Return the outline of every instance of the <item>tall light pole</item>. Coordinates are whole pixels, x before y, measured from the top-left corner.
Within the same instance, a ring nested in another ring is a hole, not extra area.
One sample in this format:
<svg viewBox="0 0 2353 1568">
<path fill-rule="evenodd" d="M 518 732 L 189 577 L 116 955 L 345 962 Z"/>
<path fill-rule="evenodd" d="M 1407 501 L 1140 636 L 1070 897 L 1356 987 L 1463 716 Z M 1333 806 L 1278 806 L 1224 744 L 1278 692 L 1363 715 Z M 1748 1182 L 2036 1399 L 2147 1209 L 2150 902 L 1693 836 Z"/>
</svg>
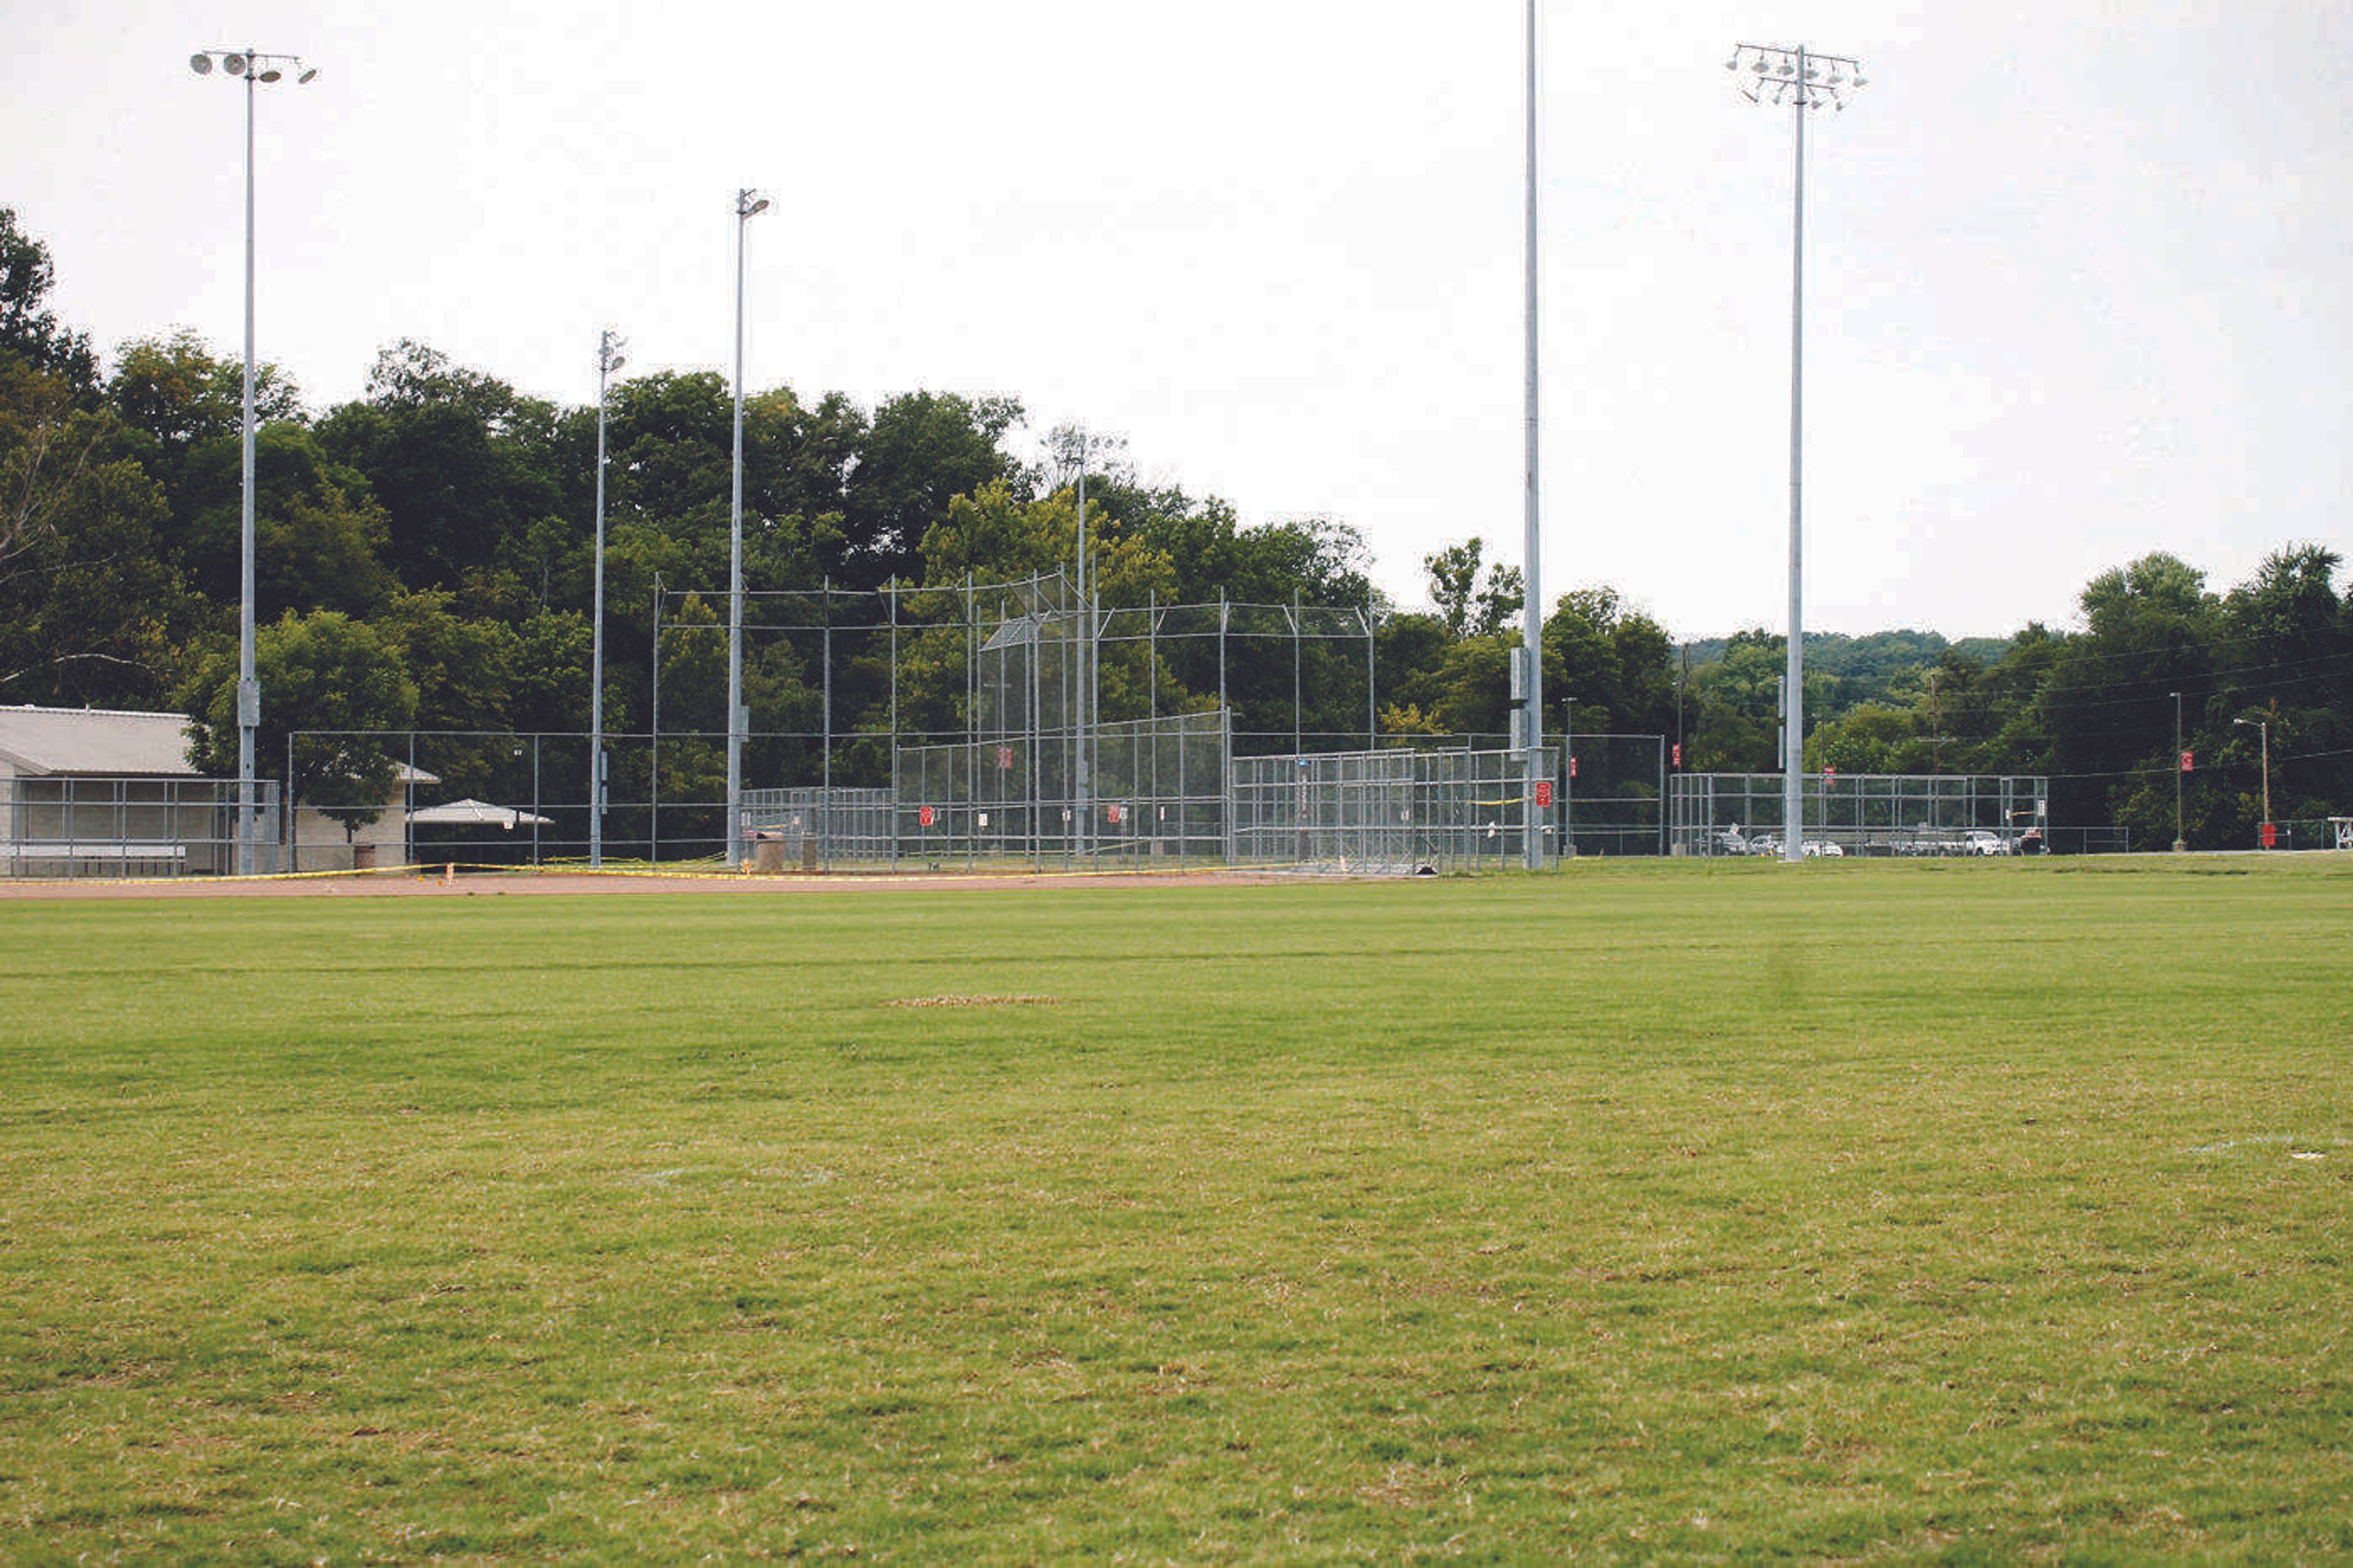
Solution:
<svg viewBox="0 0 2353 1568">
<path fill-rule="evenodd" d="M 737 219 L 733 398 L 733 434 L 731 489 L 729 660 L 726 765 L 726 864 L 734 868 L 743 863 L 741 755 L 747 725 L 743 706 L 742 661 L 743 582 L 742 577 L 743 437 L 744 312 L 744 249 L 749 219 L 770 206 L 770 198 L 746 187 L 736 192 L 734 208 Z"/>
<path fill-rule="evenodd" d="M 1525 91 L 1524 329 L 1524 563 L 1523 702 L 1518 714 L 1524 756 L 1524 867 L 1540 870 L 1545 861 L 1536 785 L 1540 774 L 1543 725 L 1541 635 L 1543 620 L 1539 466 L 1539 150 L 1538 129 L 1539 52 L 1538 0 L 1529 0 L 1526 6 Z"/>
<path fill-rule="evenodd" d="M 604 556 L 606 500 L 607 391 L 609 377 L 626 364 L 623 340 L 609 328 L 601 331 L 598 352 L 599 385 L 596 481 L 596 529 L 592 647 L 592 681 L 589 863 L 592 869 L 601 868 L 602 822 L 607 807 L 607 767 L 602 724 L 604 619 Z"/>
<path fill-rule="evenodd" d="M 1802 453 L 1803 258 L 1806 120 L 1809 113 L 1828 105 L 1841 112 L 1853 93 L 1867 84 L 1858 60 L 1814 53 L 1806 48 L 1738 44 L 1725 66 L 1743 82 L 1742 95 L 1754 104 L 1770 95 L 1775 106 L 1788 105 L 1793 111 L 1793 226 L 1788 647 L 1784 738 L 1784 859 L 1794 865 L 1803 860 Z"/>
<path fill-rule="evenodd" d="M 197 76 L 210 75 L 216 63 L 227 76 L 243 79 L 246 84 L 245 299 L 241 479 L 241 595 L 238 677 L 237 697 L 239 745 L 237 774 L 238 801 L 235 866 L 238 875 L 251 875 L 254 862 L 256 735 L 259 721 L 259 689 L 255 665 L 255 476 L 256 388 L 255 312 L 255 90 L 258 83 L 279 83 L 290 68 L 299 85 L 311 83 L 319 73 L 296 56 L 215 48 L 195 53 L 188 63 Z"/>
<path fill-rule="evenodd" d="M 2233 719 L 2233 724 L 2240 726 L 2253 724 L 2259 726 L 2262 748 L 2263 806 L 2262 827 L 2267 830 L 2272 826 L 2272 816 L 2268 783 L 2268 719 L 2251 721 L 2244 718 Z M 2269 841 L 2262 841 L 2262 847 L 2271 847 Z"/>
<path fill-rule="evenodd" d="M 2176 835 L 2171 848 L 2176 854 L 2187 852 L 2186 837 L 2183 829 L 2183 773 L 2187 772 L 2182 747 L 2182 694 L 2177 690 L 2170 693 L 2174 702 L 2175 720 L 2174 774 L 2176 781 Z"/>
</svg>

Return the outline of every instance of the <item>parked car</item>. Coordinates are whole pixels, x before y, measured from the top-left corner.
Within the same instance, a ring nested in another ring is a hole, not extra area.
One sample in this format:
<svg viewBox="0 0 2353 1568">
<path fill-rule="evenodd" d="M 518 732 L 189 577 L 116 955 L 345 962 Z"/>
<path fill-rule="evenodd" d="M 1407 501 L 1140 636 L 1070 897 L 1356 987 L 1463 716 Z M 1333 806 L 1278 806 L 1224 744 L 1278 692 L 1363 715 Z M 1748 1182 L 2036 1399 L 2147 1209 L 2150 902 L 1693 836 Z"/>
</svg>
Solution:
<svg viewBox="0 0 2353 1568">
<path fill-rule="evenodd" d="M 2012 847 L 2010 842 L 2000 835 L 1989 830 L 1975 829 L 1964 834 L 1960 842 L 1962 853 L 1974 856 L 1999 856 L 2012 854 Z"/>
<path fill-rule="evenodd" d="M 1802 853 L 1807 858 L 1844 858 L 1844 850 L 1840 844 L 1830 840 L 1810 839 L 1804 842 Z"/>
</svg>

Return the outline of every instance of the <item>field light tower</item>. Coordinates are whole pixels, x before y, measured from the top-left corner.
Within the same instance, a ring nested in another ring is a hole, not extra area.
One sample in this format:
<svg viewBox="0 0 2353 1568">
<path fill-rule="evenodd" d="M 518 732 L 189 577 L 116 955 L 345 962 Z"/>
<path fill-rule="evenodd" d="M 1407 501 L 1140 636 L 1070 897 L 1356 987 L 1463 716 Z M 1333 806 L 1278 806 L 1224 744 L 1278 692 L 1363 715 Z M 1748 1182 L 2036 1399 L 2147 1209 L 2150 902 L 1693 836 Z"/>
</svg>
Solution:
<svg viewBox="0 0 2353 1568">
<path fill-rule="evenodd" d="M 1741 85 L 1741 95 L 1750 102 L 1790 107 L 1794 136 L 1788 595 L 1784 750 L 1784 859 L 1795 865 L 1803 859 L 1802 737 L 1802 402 L 1803 261 L 1806 121 L 1810 113 L 1828 105 L 1839 112 L 1867 81 L 1858 60 L 1811 52 L 1805 47 L 1739 44 L 1724 65 Z"/>
<path fill-rule="evenodd" d="M 197 52 L 190 58 L 190 68 L 198 76 L 211 75 L 216 65 L 227 76 L 242 79 L 246 84 L 245 317 L 241 435 L 241 603 L 237 707 L 239 740 L 235 868 L 239 876 L 254 871 L 256 733 L 259 720 L 259 689 L 255 665 L 255 442 L 256 422 L 255 281 L 255 91 L 258 83 L 278 84 L 290 69 L 298 85 L 309 85 L 319 74 L 296 56 L 216 48 Z"/>
<path fill-rule="evenodd" d="M 599 384 L 596 484 L 596 529 L 593 623 L 589 862 L 592 869 L 601 868 L 602 823 L 607 806 L 607 767 L 602 724 L 604 619 L 604 562 L 606 499 L 607 388 L 610 376 L 625 366 L 624 341 L 609 328 L 601 332 L 598 352 Z"/>
<path fill-rule="evenodd" d="M 743 583 L 742 567 L 744 249 L 749 219 L 770 207 L 769 197 L 747 187 L 735 193 L 734 209 L 737 219 L 733 399 L 733 436 L 731 489 L 729 667 L 727 704 L 726 789 L 727 865 L 736 868 L 743 861 L 741 754 L 747 726 L 743 705 L 742 664 Z"/>
</svg>

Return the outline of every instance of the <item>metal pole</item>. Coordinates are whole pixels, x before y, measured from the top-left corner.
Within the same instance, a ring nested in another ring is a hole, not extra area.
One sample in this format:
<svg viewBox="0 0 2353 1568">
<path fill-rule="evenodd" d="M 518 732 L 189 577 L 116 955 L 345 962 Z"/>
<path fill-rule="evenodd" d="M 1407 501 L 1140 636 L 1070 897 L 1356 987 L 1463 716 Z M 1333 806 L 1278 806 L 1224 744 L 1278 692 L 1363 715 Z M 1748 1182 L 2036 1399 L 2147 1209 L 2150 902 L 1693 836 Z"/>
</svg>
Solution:
<svg viewBox="0 0 2353 1568">
<path fill-rule="evenodd" d="M 1542 604 L 1539 458 L 1539 393 L 1538 10 L 1537 0 L 1527 0 L 1526 14 L 1525 178 L 1524 340 L 1525 374 L 1525 582 L 1523 659 L 1525 667 L 1525 703 L 1520 712 L 1524 754 L 1524 866 L 1532 871 L 1545 864 L 1541 810 L 1535 803 L 1535 784 L 1541 766 L 1542 721 L 1541 659 Z"/>
<path fill-rule="evenodd" d="M 661 574 L 656 572 L 653 585 L 652 669 L 649 752 L 649 864 L 659 865 L 659 740 L 660 731 L 659 692 L 661 666 L 659 646 L 663 587 Z"/>
<path fill-rule="evenodd" d="M 1303 755 L 1303 647 L 1301 636 L 1301 592 L 1295 588 L 1290 620 L 1294 656 L 1293 755 Z"/>
<path fill-rule="evenodd" d="M 730 548 L 730 625 L 726 763 L 725 863 L 733 869 L 742 862 L 741 805 L 741 757 L 745 728 L 742 690 L 743 539 L 742 535 L 745 241 L 749 218 L 768 206 L 768 200 L 749 189 L 738 189 L 734 204 L 738 223 L 736 255 Z"/>
<path fill-rule="evenodd" d="M 890 783 L 893 805 L 889 814 L 891 835 L 889 856 L 890 863 L 895 870 L 898 859 L 898 814 L 894 805 L 900 779 L 899 678 L 899 652 L 897 603 L 899 595 L 896 575 L 884 587 L 889 613 L 891 672 L 890 699 L 891 762 Z"/>
<path fill-rule="evenodd" d="M 1810 98 L 1801 86 L 1807 80 L 1806 52 L 1801 45 L 1797 51 L 1797 79 L 1801 85 L 1794 104 L 1792 318 L 1788 575 L 1787 673 L 1788 690 L 1784 765 L 1784 860 L 1791 865 L 1803 862 L 1802 742 L 1803 738 L 1802 551 L 1802 414 L 1804 128 Z"/>
<path fill-rule="evenodd" d="M 610 374 L 623 363 L 620 342 L 608 328 L 601 332 L 598 351 L 599 398 L 595 493 L 596 501 L 591 713 L 589 864 L 592 869 L 601 868 L 602 819 L 607 805 L 602 717 L 605 522 L 606 504 L 607 383 Z"/>
<path fill-rule="evenodd" d="M 1085 480 L 1089 435 L 1082 429 L 1079 436 L 1076 500 L 1078 519 L 1077 588 L 1079 611 L 1085 627 L 1085 637 L 1080 647 L 1073 699 L 1077 752 L 1074 767 L 1078 847 L 1083 858 L 1092 839 L 1092 773 L 1091 721 L 1088 696 L 1092 689 L 1092 659 L 1094 634 L 1089 567 Z"/>
<path fill-rule="evenodd" d="M 241 610 L 237 701 L 239 733 L 239 801 L 237 868 L 239 876 L 253 872 L 252 820 L 256 738 L 259 717 L 259 685 L 256 668 L 255 512 L 256 380 L 255 275 L 255 92 L 258 71 L 249 62 L 245 76 L 247 89 L 245 279 L 245 322 L 241 421 Z"/>
<path fill-rule="evenodd" d="M 2176 836 L 2171 847 L 2174 853 L 2184 853 L 2187 847 L 2183 824 L 2182 716 L 2181 694 L 2179 690 L 2170 693 L 2175 706 L 2175 726 L 2173 768 L 2176 784 Z"/>
<path fill-rule="evenodd" d="M 833 835 L 833 804 L 831 800 L 832 695 L 831 608 L 830 575 L 824 578 L 822 637 L 822 684 L 821 703 L 823 739 L 822 768 L 823 812 L 819 818 L 821 864 L 828 869 Z"/>
<path fill-rule="evenodd" d="M 1574 742 L 1573 710 L 1575 698 L 1564 698 L 1564 748 L 1561 846 L 1560 854 L 1563 858 L 1572 858 L 1577 853 L 1573 835 L 1573 795 L 1576 774 Z"/>
</svg>

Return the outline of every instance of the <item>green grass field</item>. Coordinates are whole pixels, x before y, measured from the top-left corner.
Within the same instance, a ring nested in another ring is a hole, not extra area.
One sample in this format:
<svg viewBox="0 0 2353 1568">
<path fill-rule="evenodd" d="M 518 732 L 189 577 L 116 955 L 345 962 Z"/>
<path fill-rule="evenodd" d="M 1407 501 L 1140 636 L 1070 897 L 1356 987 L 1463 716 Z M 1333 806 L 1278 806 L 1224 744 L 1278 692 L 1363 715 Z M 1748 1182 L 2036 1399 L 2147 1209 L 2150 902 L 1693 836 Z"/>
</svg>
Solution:
<svg viewBox="0 0 2353 1568">
<path fill-rule="evenodd" d="M 2158 1556 L 2315 1557 L 2353 1552 L 2353 863 L 1584 864 L 1560 876 L 1383 884 L 592 898 L 506 897 L 0 904 L 9 1034 L 0 1051 L 0 1558 L 283 1560 L 807 1554 L 907 1560 Z"/>
</svg>

